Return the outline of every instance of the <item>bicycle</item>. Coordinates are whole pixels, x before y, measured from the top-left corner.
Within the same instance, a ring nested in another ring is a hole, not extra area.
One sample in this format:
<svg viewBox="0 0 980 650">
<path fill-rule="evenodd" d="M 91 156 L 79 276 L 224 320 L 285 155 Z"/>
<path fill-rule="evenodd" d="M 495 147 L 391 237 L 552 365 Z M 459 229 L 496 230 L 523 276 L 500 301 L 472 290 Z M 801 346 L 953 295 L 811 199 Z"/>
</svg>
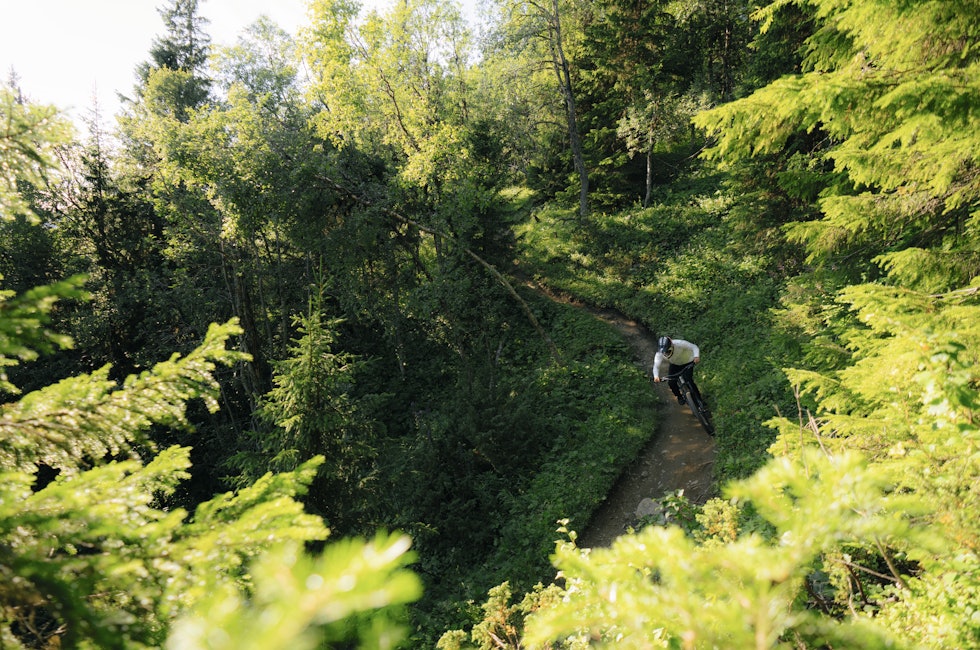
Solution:
<svg viewBox="0 0 980 650">
<path fill-rule="evenodd" d="M 677 373 L 664 377 L 663 381 L 677 380 L 678 388 L 685 401 L 709 436 L 713 436 L 715 431 L 711 414 L 699 391 L 693 380 L 692 372 L 694 363 L 690 362 L 681 367 Z"/>
</svg>

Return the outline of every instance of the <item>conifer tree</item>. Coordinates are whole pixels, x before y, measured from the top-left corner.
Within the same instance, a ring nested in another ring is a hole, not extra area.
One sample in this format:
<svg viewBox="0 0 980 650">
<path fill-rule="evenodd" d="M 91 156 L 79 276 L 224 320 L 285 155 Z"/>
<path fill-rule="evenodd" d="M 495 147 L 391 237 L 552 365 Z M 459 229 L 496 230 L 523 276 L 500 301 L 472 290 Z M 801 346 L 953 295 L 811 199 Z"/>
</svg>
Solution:
<svg viewBox="0 0 980 650">
<path fill-rule="evenodd" d="M 344 534 L 360 532 L 358 518 L 373 491 L 366 490 L 376 452 L 372 426 L 359 411 L 357 402 L 350 394 L 354 384 L 354 376 L 362 363 L 349 353 L 335 350 L 338 321 L 324 321 L 322 300 L 312 301 L 309 313 L 296 320 L 298 337 L 293 341 L 289 358 L 274 364 L 274 388 L 261 399 L 257 414 L 260 427 L 252 435 L 253 449 L 236 455 L 231 464 L 242 468 L 244 477 L 269 471 L 290 471 L 316 456 L 324 456 L 325 460 L 306 500 L 308 506 L 327 520 L 333 530 Z"/>
<path fill-rule="evenodd" d="M 818 219 L 790 224 L 785 233 L 808 248 L 810 268 L 794 283 L 811 289 L 812 303 L 800 306 L 788 294 L 783 319 L 809 329 L 809 367 L 784 370 L 800 394 L 800 413 L 768 422 L 778 432 L 769 463 L 753 477 L 724 487 L 724 497 L 703 507 L 696 532 L 656 525 L 618 539 L 610 549 L 577 549 L 574 534 L 559 544 L 554 558 L 566 588 L 559 603 L 528 610 L 522 644 L 529 646 L 645 648 L 963 648 L 980 646 L 980 527 L 976 515 L 980 502 L 980 327 L 978 232 L 978 55 L 975 47 L 978 10 L 972 2 L 779 0 L 758 14 L 769 21 L 789 4 L 805 5 L 816 21 L 803 72 L 777 80 L 748 97 L 699 115 L 695 121 L 717 138 L 709 155 L 727 165 L 758 154 L 783 154 L 810 134 L 817 145 L 806 152 L 807 183 L 819 176 Z M 805 176 L 785 174 L 782 183 L 793 184 Z M 446 639 L 447 647 L 461 647 L 458 635 Z"/>
<path fill-rule="evenodd" d="M 826 135 L 825 146 L 817 155 L 834 172 L 826 176 L 820 204 L 823 218 L 795 224 L 786 230 L 789 237 L 806 245 L 812 261 L 833 261 L 858 250 L 896 281 L 930 291 L 943 291 L 966 283 L 978 273 L 976 207 L 980 194 L 975 172 L 979 154 L 977 105 L 980 101 L 980 60 L 974 46 L 978 10 L 973 2 L 891 2 L 871 0 L 843 3 L 828 1 L 811 2 L 819 26 L 808 40 L 808 53 L 802 74 L 783 77 L 748 97 L 700 115 L 696 123 L 719 136 L 710 156 L 727 162 L 750 155 L 777 152 L 796 134 L 815 131 Z M 785 1 L 773 3 L 760 13 L 764 21 L 772 21 Z"/>
<path fill-rule="evenodd" d="M 113 168 L 108 136 L 97 123 L 91 123 L 88 142 L 64 151 L 63 162 L 72 171 L 68 181 L 56 190 L 57 201 L 51 202 L 50 218 L 57 234 L 65 266 L 88 277 L 87 289 L 94 295 L 87 308 L 74 313 L 72 324 L 76 339 L 92 360 L 90 367 L 109 361 L 118 373 L 125 374 L 142 365 L 151 365 L 156 355 L 170 353 L 152 344 L 161 329 L 173 329 L 164 324 L 168 298 L 159 289 L 163 283 L 163 224 L 148 196 L 144 182 L 126 176 Z"/>
<path fill-rule="evenodd" d="M 210 49 L 210 38 L 205 31 L 208 21 L 199 14 L 199 0 L 170 0 L 166 6 L 158 10 L 166 28 L 164 36 L 156 39 L 150 52 L 151 61 L 141 64 L 136 71 L 141 84 L 140 94 L 153 83 L 158 86 L 166 84 L 172 108 L 179 119 L 186 119 L 188 109 L 202 106 L 209 98 L 211 82 L 204 72 Z M 154 83 L 151 79 L 154 73 L 163 73 Z"/>
<path fill-rule="evenodd" d="M 329 533 L 321 518 L 305 513 L 296 498 L 304 493 L 324 458 L 315 456 L 287 473 L 263 475 L 249 485 L 198 504 L 192 514 L 169 503 L 175 488 L 189 476 L 190 448 L 174 446 L 158 451 L 148 435 L 151 428 L 191 427 L 188 404 L 201 399 L 211 412 L 218 408 L 217 366 L 243 362 L 245 355 L 225 347 L 242 330 L 233 322 L 211 326 L 198 348 L 119 381 L 111 379 L 109 365 L 24 394 L 2 373 L 0 378 L 0 498 L 0 643 L 3 647 L 170 648 L 214 647 L 223 638 L 228 648 L 309 648 L 328 640 L 346 643 L 362 640 L 373 647 L 391 647 L 404 635 L 396 608 L 419 597 L 419 580 L 405 569 L 409 542 L 403 535 L 381 535 L 371 542 L 353 541 L 333 547 L 315 560 L 301 551 L 306 543 L 324 540 Z M 50 328 L 52 313 L 62 299 L 85 299 L 81 276 L 16 295 L 0 290 L 0 371 L 73 342 Z M 11 209 L 27 210 L 14 180 L 41 180 L 52 160 L 44 158 L 46 125 L 32 116 L 49 114 L 22 109 L 12 102 L 0 105 L 0 120 L 18 127 L 0 143 L 0 169 L 11 171 L 0 197 L 0 219 L 12 219 Z"/>
</svg>

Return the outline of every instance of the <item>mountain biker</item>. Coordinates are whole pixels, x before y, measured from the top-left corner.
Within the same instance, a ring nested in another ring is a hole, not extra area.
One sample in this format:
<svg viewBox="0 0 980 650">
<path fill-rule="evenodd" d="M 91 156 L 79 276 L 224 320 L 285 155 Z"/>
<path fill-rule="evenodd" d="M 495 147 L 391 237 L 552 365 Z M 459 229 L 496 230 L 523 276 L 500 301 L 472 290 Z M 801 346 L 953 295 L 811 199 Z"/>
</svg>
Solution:
<svg viewBox="0 0 980 650">
<path fill-rule="evenodd" d="M 658 341 L 658 350 L 655 356 L 652 370 L 654 382 L 661 382 L 663 365 L 667 365 L 665 376 L 671 391 L 677 399 L 679 404 L 683 405 L 685 401 L 679 390 L 676 377 L 683 371 L 696 394 L 700 395 L 696 385 L 693 380 L 693 367 L 687 364 L 700 362 L 700 351 L 698 346 L 688 341 L 680 339 L 672 339 L 666 336 L 661 336 Z"/>
</svg>

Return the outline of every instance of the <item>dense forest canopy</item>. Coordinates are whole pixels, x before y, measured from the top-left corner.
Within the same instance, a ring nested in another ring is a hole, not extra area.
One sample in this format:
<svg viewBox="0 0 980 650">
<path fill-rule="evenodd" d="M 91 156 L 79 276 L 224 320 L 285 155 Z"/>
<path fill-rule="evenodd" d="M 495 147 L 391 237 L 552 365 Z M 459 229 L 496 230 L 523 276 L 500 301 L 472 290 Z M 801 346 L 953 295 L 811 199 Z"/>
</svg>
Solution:
<svg viewBox="0 0 980 650">
<path fill-rule="evenodd" d="M 978 445 L 980 318 L 980 7 L 970 1 L 780 0 L 762 6 L 745 0 L 493 0 L 477 32 L 453 0 L 408 0 L 368 13 L 352 0 L 310 0 L 308 23 L 296 36 L 261 18 L 231 46 L 213 46 L 197 0 L 166 0 L 160 34 L 134 73 L 134 90 L 111 127 L 95 112 L 85 135 L 9 81 L 0 93 L 0 646 L 15 648 L 263 648 L 420 647 L 457 648 L 980 647 L 980 451 Z M 576 538 L 624 468 L 657 430 L 648 379 L 616 335 L 594 319 L 535 290 L 543 284 L 554 294 L 621 311 L 653 331 L 698 340 L 705 358 L 698 373 L 718 426 L 715 498 L 695 504 L 682 494 L 653 494 L 667 515 L 638 523 L 608 548 L 581 549 Z"/>
</svg>

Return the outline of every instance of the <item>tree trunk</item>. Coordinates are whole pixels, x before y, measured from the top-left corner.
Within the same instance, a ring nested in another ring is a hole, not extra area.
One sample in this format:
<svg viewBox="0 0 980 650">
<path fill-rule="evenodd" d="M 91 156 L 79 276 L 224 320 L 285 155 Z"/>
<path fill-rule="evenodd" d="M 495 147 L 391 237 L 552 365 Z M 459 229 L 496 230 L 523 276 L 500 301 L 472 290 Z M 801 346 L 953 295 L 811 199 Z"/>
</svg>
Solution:
<svg viewBox="0 0 980 650">
<path fill-rule="evenodd" d="M 589 178 L 585 164 L 580 135 L 577 124 L 576 107 L 570 76 L 570 71 L 567 59 L 564 54 L 558 0 L 552 0 L 552 14 L 550 20 L 552 36 L 551 43 L 553 58 L 553 63 L 558 80 L 560 89 L 565 100 L 569 134 L 569 141 L 575 169 L 579 175 L 580 185 L 579 215 L 584 218 L 589 214 L 588 198 L 589 184 Z"/>
<path fill-rule="evenodd" d="M 653 157 L 652 147 L 646 151 L 646 166 L 645 189 L 645 193 L 643 201 L 643 208 L 649 207 L 649 203 L 652 191 L 652 163 Z"/>
<path fill-rule="evenodd" d="M 234 313 L 242 329 L 240 345 L 241 350 L 251 355 L 251 360 L 241 365 L 239 377 L 251 403 L 253 412 L 257 407 L 259 398 L 269 389 L 267 380 L 269 373 L 266 365 L 262 346 L 245 269 L 237 246 L 233 244 L 229 246 L 223 243 L 221 249 L 222 270 Z"/>
</svg>

